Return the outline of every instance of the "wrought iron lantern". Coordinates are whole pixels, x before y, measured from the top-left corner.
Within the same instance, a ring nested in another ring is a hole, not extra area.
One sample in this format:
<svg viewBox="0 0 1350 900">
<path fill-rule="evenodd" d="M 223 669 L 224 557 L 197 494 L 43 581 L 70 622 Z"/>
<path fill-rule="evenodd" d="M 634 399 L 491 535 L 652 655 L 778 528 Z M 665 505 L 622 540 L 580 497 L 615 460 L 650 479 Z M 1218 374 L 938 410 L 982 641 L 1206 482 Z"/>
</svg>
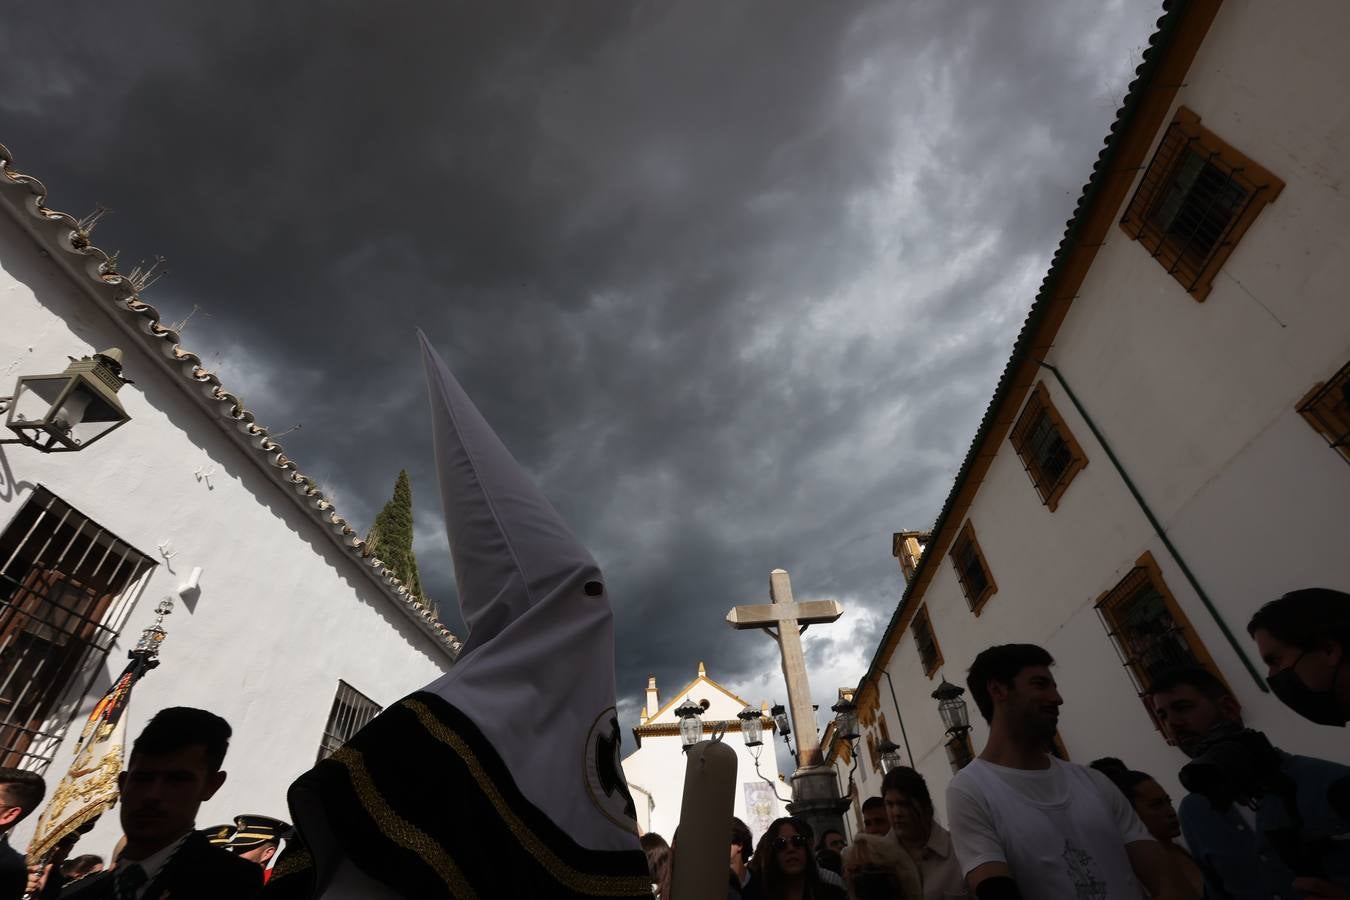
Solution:
<svg viewBox="0 0 1350 900">
<path fill-rule="evenodd" d="M 860 734 L 858 720 L 857 707 L 851 700 L 842 699 L 830 708 L 835 713 L 836 735 L 840 738 L 850 742 L 859 738 Z"/>
<path fill-rule="evenodd" d="M 898 745 L 889 740 L 884 740 L 876 746 L 883 775 L 901 766 L 902 762 Z"/>
<path fill-rule="evenodd" d="M 964 689 L 949 682 L 945 678 L 931 696 L 939 702 L 939 713 L 948 733 L 959 736 L 970 730 L 967 702 L 963 699 L 965 693 Z"/>
<path fill-rule="evenodd" d="M 682 747 L 686 751 L 692 746 L 698 743 L 702 736 L 701 707 L 690 700 L 686 701 L 675 709 L 675 713 L 680 720 L 679 725 Z"/>
<path fill-rule="evenodd" d="M 751 706 L 747 706 L 736 715 L 741 722 L 741 734 L 746 747 L 753 748 L 762 746 L 762 728 L 761 711 Z"/>
<path fill-rule="evenodd" d="M 791 734 L 791 728 L 788 715 L 783 705 L 776 704 L 771 707 L 770 715 L 774 722 L 778 732 L 786 742 Z"/>
<path fill-rule="evenodd" d="M 115 395 L 128 380 L 122 377 L 122 351 L 116 347 L 78 359 L 71 358 L 71 363 L 63 373 L 19 377 L 12 397 L 0 398 L 0 412 L 7 412 L 5 425 L 16 437 L 0 439 L 0 443 L 20 443 L 43 452 L 74 452 L 83 449 L 131 419 Z"/>
</svg>

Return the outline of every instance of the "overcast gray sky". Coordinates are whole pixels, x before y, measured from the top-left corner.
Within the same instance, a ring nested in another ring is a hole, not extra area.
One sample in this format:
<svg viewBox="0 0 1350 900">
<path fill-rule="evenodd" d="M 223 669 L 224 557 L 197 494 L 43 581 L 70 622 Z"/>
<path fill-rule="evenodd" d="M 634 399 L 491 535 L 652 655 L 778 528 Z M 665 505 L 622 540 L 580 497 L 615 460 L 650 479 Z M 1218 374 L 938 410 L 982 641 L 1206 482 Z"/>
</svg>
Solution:
<svg viewBox="0 0 1350 900">
<path fill-rule="evenodd" d="M 162 253 L 172 274 L 145 294 L 173 322 L 199 306 L 183 337 L 274 431 L 303 424 L 281 442 L 363 531 L 406 466 L 413 480 L 422 578 L 462 635 L 438 503 L 415 326 L 424 327 L 483 411 L 604 565 L 615 604 L 620 708 L 631 722 L 649 671 L 670 691 L 694 677 L 696 663 L 755 702 L 785 696 L 767 637 L 731 631 L 722 620 L 731 604 L 765 601 L 770 569 L 789 569 L 799 599 L 837 597 L 850 610 L 839 623 L 806 634 L 816 701 L 828 708 L 836 687 L 855 683 L 903 588 L 889 535 L 933 523 L 1160 11 L 1150 0 L 973 2 L 279 3 L 73 2 L 11 8 L 0 36 L 0 141 L 51 190 L 51 206 L 80 216 L 100 202 L 114 209 L 94 239 L 128 263 Z"/>
</svg>

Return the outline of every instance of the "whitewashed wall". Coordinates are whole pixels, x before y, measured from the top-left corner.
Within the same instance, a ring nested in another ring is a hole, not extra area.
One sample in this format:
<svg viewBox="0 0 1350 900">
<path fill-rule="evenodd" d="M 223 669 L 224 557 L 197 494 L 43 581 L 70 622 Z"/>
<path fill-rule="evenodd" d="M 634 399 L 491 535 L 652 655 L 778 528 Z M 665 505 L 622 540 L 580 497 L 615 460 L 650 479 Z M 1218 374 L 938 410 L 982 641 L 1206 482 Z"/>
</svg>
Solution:
<svg viewBox="0 0 1350 900">
<path fill-rule="evenodd" d="M 622 761 L 626 779 L 649 793 L 654 805 L 648 815 L 646 810 L 639 809 L 639 819 L 644 831 L 652 831 L 671 841 L 679 823 L 685 771 L 685 757 L 679 736 L 643 736 L 641 746 Z M 674 702 L 662 701 L 668 707 L 661 715 L 650 720 L 648 724 L 671 724 L 679 721 L 672 711 L 688 698 L 697 703 L 706 698 L 710 706 L 703 716 L 704 721 L 734 720 L 745 706 L 707 679 L 699 678 L 674 695 Z M 757 841 L 760 834 L 747 811 L 745 784 L 764 784 L 756 773 L 754 757 L 738 732 L 728 732 L 723 740 L 737 753 L 737 781 L 734 814 L 749 824 Z M 765 728 L 758 772 L 772 781 L 781 797 L 790 797 L 790 786 L 779 780 L 779 772 L 773 746 L 774 732 Z M 784 804 L 775 799 L 769 820 L 788 814 Z M 641 807 L 647 798 L 634 790 L 634 801 Z"/>
<path fill-rule="evenodd" d="M 236 446 L 221 429 L 61 271 L 8 216 L 0 211 L 0 377 L 7 395 L 16 376 L 63 370 L 67 358 L 118 345 L 126 351 L 125 374 L 136 382 L 118 394 L 133 420 L 79 453 L 45 455 L 21 446 L 0 446 L 0 527 L 7 523 L 39 483 L 158 563 L 94 689 L 100 693 L 126 662 L 126 652 L 153 618 L 152 609 L 163 595 L 175 595 L 176 609 L 167 620 L 161 665 L 136 687 L 128 721 L 133 737 L 157 709 L 173 705 L 201 706 L 225 717 L 235 730 L 226 765 L 230 777 L 215 799 L 203 806 L 199 826 L 229 821 L 236 813 L 255 812 L 286 817 L 285 790 L 294 777 L 313 764 L 339 678 L 385 706 L 432 680 L 450 665 L 448 653 L 418 627 Z M 120 833 L 114 813 L 80 843 L 81 851 L 108 854 Z M 200 597 L 191 607 L 176 598 L 176 587 L 193 567 L 203 568 Z M 62 776 L 70 761 L 69 737 L 47 773 L 49 788 Z M 16 830 L 14 843 L 23 848 L 35 823 L 32 817 Z M 167 564 L 155 548 L 168 540 L 176 553 Z M 193 473 L 213 470 L 209 485 Z M 84 702 L 74 732 L 90 707 Z"/>
<path fill-rule="evenodd" d="M 1350 177 L 1350 120 L 1343 92 L 1350 70 L 1340 36 L 1350 29 L 1350 6 L 1329 2 L 1301 4 L 1231 2 L 1224 4 L 1177 98 L 1209 129 L 1286 181 L 1285 191 L 1257 219 L 1217 276 L 1207 301 L 1197 304 L 1142 247 L 1113 227 L 1060 331 L 1048 360 L 1060 368 L 1251 660 L 1257 658 L 1244 626 L 1258 606 L 1288 590 L 1315 585 L 1350 588 L 1350 468 L 1294 411 L 1299 398 L 1350 360 L 1350 202 L 1343 190 Z M 976 618 L 970 613 L 948 558 L 943 560 L 925 595 L 949 680 L 963 684 L 969 661 L 987 645 L 1015 641 L 1039 643 L 1054 655 L 1062 695 L 1061 734 L 1075 762 L 1112 754 L 1155 776 L 1179 797 L 1175 773 L 1185 760 L 1156 733 L 1091 605 L 1150 550 L 1168 586 L 1241 701 L 1249 724 L 1266 731 L 1287 750 L 1350 762 L 1342 733 L 1305 723 L 1258 687 L 1151 528 L 1084 422 L 1047 371 L 1052 400 L 1090 459 L 1053 513 L 1043 506 L 1012 447 L 1005 440 L 969 511 L 999 591 Z M 950 776 L 931 680 L 925 678 L 910 634 L 889 663 L 914 754 L 944 818 L 944 788 Z M 898 743 L 893 704 L 883 678 L 880 703 Z M 987 734 L 971 703 L 977 751 Z M 875 793 L 881 779 L 869 772 L 862 794 Z"/>
</svg>

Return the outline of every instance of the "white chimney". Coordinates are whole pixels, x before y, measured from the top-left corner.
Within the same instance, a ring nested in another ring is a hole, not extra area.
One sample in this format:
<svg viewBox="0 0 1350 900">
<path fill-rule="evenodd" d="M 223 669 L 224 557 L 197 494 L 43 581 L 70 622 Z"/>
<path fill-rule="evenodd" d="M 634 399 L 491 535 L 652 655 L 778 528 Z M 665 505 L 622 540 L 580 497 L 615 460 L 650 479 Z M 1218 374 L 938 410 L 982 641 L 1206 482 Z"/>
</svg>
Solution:
<svg viewBox="0 0 1350 900">
<path fill-rule="evenodd" d="M 659 708 L 659 701 L 655 675 L 649 675 L 648 684 L 646 690 L 646 717 L 650 718 L 655 715 Z"/>
</svg>

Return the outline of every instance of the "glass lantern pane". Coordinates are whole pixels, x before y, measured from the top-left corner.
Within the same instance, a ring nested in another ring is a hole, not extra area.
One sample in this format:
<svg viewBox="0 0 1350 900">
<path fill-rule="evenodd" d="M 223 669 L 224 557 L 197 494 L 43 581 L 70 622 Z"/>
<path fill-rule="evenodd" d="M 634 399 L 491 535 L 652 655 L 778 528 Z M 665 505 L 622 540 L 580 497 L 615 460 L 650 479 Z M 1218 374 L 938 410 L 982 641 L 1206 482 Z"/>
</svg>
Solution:
<svg viewBox="0 0 1350 900">
<path fill-rule="evenodd" d="M 762 721 L 758 716 L 752 718 L 743 719 L 742 732 L 745 744 L 751 746 L 756 745 L 762 742 Z"/>
<path fill-rule="evenodd" d="M 86 387 L 82 386 L 71 393 L 53 419 L 53 426 L 60 424 L 69 426 L 67 432 L 72 442 L 78 445 L 88 444 L 110 431 L 126 420 L 124 411 L 99 396 L 90 393 Z"/>
<path fill-rule="evenodd" d="M 23 423 L 39 423 L 46 419 L 53 406 L 60 398 L 62 393 L 71 382 L 70 376 L 62 375 L 28 377 L 20 379 L 11 405 L 7 422 L 11 426 Z"/>
<path fill-rule="evenodd" d="M 686 747 L 698 743 L 702 731 L 700 719 L 696 716 L 687 716 L 680 721 L 680 728 L 682 743 Z"/>
</svg>

